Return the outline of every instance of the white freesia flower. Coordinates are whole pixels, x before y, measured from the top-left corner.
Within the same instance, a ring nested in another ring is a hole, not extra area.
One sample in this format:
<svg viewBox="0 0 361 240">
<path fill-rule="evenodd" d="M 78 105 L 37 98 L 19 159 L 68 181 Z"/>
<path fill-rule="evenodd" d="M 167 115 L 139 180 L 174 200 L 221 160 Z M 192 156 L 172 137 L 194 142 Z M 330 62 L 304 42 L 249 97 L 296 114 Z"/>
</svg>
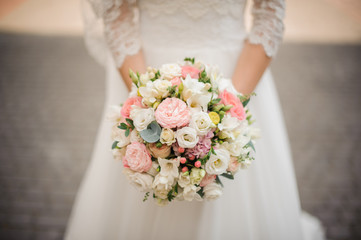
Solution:
<svg viewBox="0 0 361 240">
<path fill-rule="evenodd" d="M 171 80 L 172 78 L 181 76 L 181 67 L 177 64 L 163 64 L 159 70 L 160 73 L 163 78 L 167 80 Z"/>
<path fill-rule="evenodd" d="M 206 172 L 211 175 L 218 175 L 224 173 L 228 167 L 228 166 L 230 159 L 230 155 L 228 151 L 223 149 L 216 149 L 215 151 L 216 155 L 212 154 L 211 155 L 208 161 L 206 162 L 205 167 Z"/>
<path fill-rule="evenodd" d="M 196 95 L 200 95 L 205 94 L 208 92 L 205 88 L 205 84 L 203 82 L 199 82 L 198 79 L 194 79 L 189 76 L 191 75 L 187 75 L 187 77 L 182 81 L 183 83 L 184 88 L 182 93 L 184 101 L 185 100 L 186 100 L 190 97 Z"/>
<path fill-rule="evenodd" d="M 226 114 L 222 120 L 222 122 L 218 124 L 218 127 L 221 132 L 220 134 L 220 138 L 224 139 L 227 138 L 231 138 L 233 141 L 239 133 L 240 129 L 239 128 L 241 124 L 241 123 L 237 118 L 233 117 L 229 114 Z"/>
<path fill-rule="evenodd" d="M 186 101 L 188 106 L 192 109 L 195 109 L 199 111 L 205 111 L 205 113 L 208 109 L 208 104 L 211 100 L 212 99 L 212 95 L 210 92 L 206 92 L 206 93 L 199 95 L 193 95 L 189 97 Z"/>
<path fill-rule="evenodd" d="M 118 141 L 117 145 L 120 149 L 121 148 L 129 144 L 130 142 L 130 136 L 125 137 L 125 130 L 119 129 L 116 125 L 112 127 L 111 136 L 113 140 L 114 141 Z"/>
<path fill-rule="evenodd" d="M 130 99 L 130 97 L 134 97 L 138 95 L 138 90 L 137 86 L 133 83 L 132 82 L 131 90 L 128 96 Z"/>
<path fill-rule="evenodd" d="M 106 118 L 110 121 L 114 123 L 118 123 L 122 121 L 122 117 L 120 113 L 121 111 L 121 107 L 116 105 L 113 105 L 109 107 Z"/>
<path fill-rule="evenodd" d="M 168 128 L 163 128 L 160 136 L 160 142 L 163 144 L 167 144 L 168 146 L 172 145 L 175 141 L 176 142 L 175 136 L 175 132 L 172 130 Z"/>
<path fill-rule="evenodd" d="M 226 141 L 221 144 L 221 148 L 225 149 L 229 151 L 230 155 L 235 156 L 240 156 L 244 150 L 244 146 L 250 141 L 250 137 L 242 135 L 238 135 L 238 136 L 234 141 L 228 142 Z"/>
<path fill-rule="evenodd" d="M 157 90 L 154 87 L 154 85 L 152 81 L 148 81 L 146 85 L 144 86 L 139 87 L 139 92 L 142 97 L 143 97 L 142 102 L 143 100 L 143 104 L 150 106 L 151 105 L 157 100 L 156 98 L 158 94 Z"/>
<path fill-rule="evenodd" d="M 205 71 L 206 69 L 207 74 L 210 78 L 212 86 L 212 87 L 217 89 L 219 84 L 220 79 L 221 81 L 222 76 L 219 70 L 219 68 L 218 66 L 208 65 L 204 65 L 206 66 Z"/>
<path fill-rule="evenodd" d="M 189 126 L 193 128 L 197 131 L 198 135 L 206 135 L 212 127 L 215 127 L 208 114 L 208 113 L 201 111 L 199 112 L 193 113 L 190 121 L 190 125 Z"/>
<path fill-rule="evenodd" d="M 188 127 L 184 127 L 182 128 L 177 130 L 176 134 L 176 138 L 179 146 L 183 148 L 193 148 L 198 143 L 199 139 L 198 135 L 197 137 L 197 132 L 194 128 Z"/>
<path fill-rule="evenodd" d="M 246 169 L 250 167 L 251 163 L 252 163 L 251 160 L 247 159 L 243 160 L 245 161 L 241 161 L 240 166 L 242 169 Z"/>
<path fill-rule="evenodd" d="M 143 140 L 139 134 L 139 132 L 135 129 L 133 129 L 130 134 L 130 142 L 138 142 L 143 143 Z"/>
<path fill-rule="evenodd" d="M 145 109 L 143 108 L 136 107 L 132 109 L 130 113 L 130 117 L 133 119 L 133 123 L 136 129 L 136 130 L 141 131 L 147 128 L 147 127 L 151 122 L 155 120 L 154 113 L 154 109 L 152 108 L 147 108 Z"/>
<path fill-rule="evenodd" d="M 198 187 L 192 184 L 190 184 L 183 188 L 182 196 L 184 200 L 189 201 L 195 200 L 194 199 L 198 201 L 202 201 L 202 199 L 198 193 L 197 193 L 200 189 L 200 187 Z"/>
<path fill-rule="evenodd" d="M 191 183 L 190 177 L 189 174 L 180 173 L 179 175 L 178 182 L 179 186 L 183 188 Z"/>
<path fill-rule="evenodd" d="M 150 175 L 146 173 L 142 173 L 133 171 L 128 168 L 124 168 L 123 172 L 126 176 L 130 182 L 130 183 L 136 187 L 141 191 L 147 191 L 151 190 L 153 179 L 154 178 Z"/>
<path fill-rule="evenodd" d="M 165 177 L 160 174 L 159 174 L 155 176 L 152 187 L 156 196 L 163 199 L 167 198 L 167 196 L 168 192 L 172 189 L 172 186 L 174 182 L 174 178 L 171 178 Z"/>
<path fill-rule="evenodd" d="M 169 177 L 170 176 L 174 178 L 177 178 L 179 174 L 178 168 L 180 164 L 179 158 L 172 159 L 168 160 L 169 159 L 158 158 L 158 162 L 161 168 L 160 175 Z"/>
<path fill-rule="evenodd" d="M 145 73 L 140 75 L 140 84 L 142 85 L 146 85 L 149 80 L 150 82 L 150 77 L 149 72 L 147 72 Z"/>
<path fill-rule="evenodd" d="M 214 182 L 207 185 L 203 188 L 203 191 L 205 199 L 210 200 L 214 200 L 221 196 L 223 194 L 222 187 L 218 184 Z"/>
</svg>

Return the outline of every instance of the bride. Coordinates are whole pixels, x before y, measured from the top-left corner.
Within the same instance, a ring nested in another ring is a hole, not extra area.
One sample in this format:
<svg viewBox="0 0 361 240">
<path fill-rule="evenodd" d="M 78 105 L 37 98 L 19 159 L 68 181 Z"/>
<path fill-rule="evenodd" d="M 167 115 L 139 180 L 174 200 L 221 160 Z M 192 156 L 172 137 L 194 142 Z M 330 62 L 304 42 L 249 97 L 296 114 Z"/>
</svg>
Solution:
<svg viewBox="0 0 361 240">
<path fill-rule="evenodd" d="M 131 186 L 122 174 L 122 164 L 112 159 L 110 132 L 112 125 L 105 120 L 105 111 L 101 122 L 91 160 L 76 199 L 66 233 L 66 239 L 218 239 L 273 239 L 277 240 L 312 239 L 323 239 L 323 230 L 318 220 L 301 211 L 299 199 L 288 141 L 274 84 L 268 65 L 276 53 L 282 39 L 285 4 L 283 0 L 254 0 L 252 9 L 253 26 L 250 32 L 246 32 L 244 24 L 244 11 L 246 0 L 127 0 L 88 0 L 84 5 L 86 43 L 89 50 L 107 69 L 107 83 L 106 106 L 118 104 L 126 99 L 131 86 L 131 81 L 128 76 L 128 68 L 144 73 L 147 66 L 159 67 L 162 63 L 178 62 L 187 57 L 194 57 L 210 64 L 217 64 L 226 77 L 233 78 L 228 87 L 234 87 L 237 91 L 247 94 L 255 91 L 258 95 L 252 99 L 250 106 L 258 126 L 262 131 L 262 137 L 257 144 L 256 160 L 249 169 L 238 173 L 233 181 L 225 181 L 224 194 L 219 200 L 207 202 L 174 202 L 166 207 L 157 207 L 152 201 L 142 202 L 143 195 Z"/>
</svg>

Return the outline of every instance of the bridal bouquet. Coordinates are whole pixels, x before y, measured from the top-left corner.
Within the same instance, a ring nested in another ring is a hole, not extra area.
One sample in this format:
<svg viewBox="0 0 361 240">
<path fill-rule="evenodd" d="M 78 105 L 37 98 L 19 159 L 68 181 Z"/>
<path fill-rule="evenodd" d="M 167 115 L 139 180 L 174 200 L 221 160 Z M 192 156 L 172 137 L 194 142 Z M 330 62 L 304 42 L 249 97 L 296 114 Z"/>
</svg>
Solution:
<svg viewBox="0 0 361 240">
<path fill-rule="evenodd" d="M 215 199 L 222 195 L 222 183 L 219 176 L 234 180 L 234 174 L 241 168 L 247 168 L 253 159 L 254 141 L 258 132 L 250 126 L 252 124 L 251 115 L 246 107 L 250 97 L 239 95 L 234 89 L 229 79 L 224 79 L 216 67 L 205 64 L 192 58 L 186 58 L 181 64 L 164 64 L 158 69 L 149 67 L 144 74 L 135 73 L 130 70 L 130 76 L 133 81 L 133 88 L 128 99 L 120 106 L 113 106 L 110 117 L 115 123 L 112 129 L 112 138 L 114 142 L 112 146 L 114 158 L 121 161 L 124 167 L 124 173 L 130 182 L 145 193 L 144 201 L 148 199 L 150 192 L 159 205 L 165 205 L 174 199 L 187 201 L 207 199 Z"/>
</svg>

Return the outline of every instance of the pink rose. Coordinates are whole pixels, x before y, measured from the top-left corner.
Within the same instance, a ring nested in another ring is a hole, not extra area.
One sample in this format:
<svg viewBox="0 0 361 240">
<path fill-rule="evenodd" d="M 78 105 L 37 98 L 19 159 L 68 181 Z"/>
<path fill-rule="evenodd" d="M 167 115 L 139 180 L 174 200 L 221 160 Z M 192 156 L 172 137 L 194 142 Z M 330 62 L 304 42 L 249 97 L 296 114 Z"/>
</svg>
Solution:
<svg viewBox="0 0 361 240">
<path fill-rule="evenodd" d="M 238 171 L 240 167 L 240 163 L 237 160 L 237 158 L 232 156 L 230 159 L 229 165 L 228 166 L 227 171 L 229 171 L 233 173 L 237 172 Z"/>
<path fill-rule="evenodd" d="M 174 77 L 174 78 L 170 80 L 170 81 L 173 87 L 174 86 L 179 86 L 182 82 L 180 78 L 178 77 Z"/>
<path fill-rule="evenodd" d="M 200 186 L 203 187 L 211 183 L 216 179 L 216 175 L 212 175 L 206 174 L 203 178 L 201 182 L 200 181 Z"/>
<path fill-rule="evenodd" d="M 194 79 L 198 79 L 199 77 L 200 70 L 198 68 L 191 66 L 185 65 L 187 66 L 182 66 L 181 73 L 182 73 L 182 77 L 185 78 L 186 78 L 189 73 L 190 77 Z"/>
<path fill-rule="evenodd" d="M 135 97 L 131 97 L 127 99 L 123 105 L 122 109 L 121 110 L 121 115 L 125 118 L 129 118 L 130 114 L 131 109 L 132 111 L 132 106 L 137 106 L 142 107 L 142 97 L 137 96 Z"/>
<path fill-rule="evenodd" d="M 232 105 L 233 107 L 229 110 L 231 114 L 232 117 L 235 117 L 240 120 L 244 120 L 246 118 L 246 114 L 242 104 L 239 98 L 226 90 L 224 90 L 219 96 L 221 99 L 221 103 L 223 103 L 225 105 Z"/>
<path fill-rule="evenodd" d="M 124 167 L 129 168 L 134 171 L 139 172 L 148 172 L 152 165 L 151 154 L 147 151 L 146 146 L 142 143 L 137 142 L 133 142 L 127 146 L 125 156 L 123 160 L 123 163 Z"/>
<path fill-rule="evenodd" d="M 164 128 L 173 128 L 180 127 L 184 126 L 188 124 L 190 120 L 190 112 L 185 102 L 177 98 L 168 98 L 166 99 L 160 103 L 155 112 L 155 117 L 157 122 Z"/>
</svg>

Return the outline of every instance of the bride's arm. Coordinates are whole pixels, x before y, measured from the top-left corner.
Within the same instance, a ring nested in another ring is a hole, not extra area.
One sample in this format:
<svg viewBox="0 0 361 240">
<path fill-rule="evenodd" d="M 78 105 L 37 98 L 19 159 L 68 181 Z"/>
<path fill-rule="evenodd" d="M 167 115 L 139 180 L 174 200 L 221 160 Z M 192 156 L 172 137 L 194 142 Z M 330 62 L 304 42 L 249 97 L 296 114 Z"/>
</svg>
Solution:
<svg viewBox="0 0 361 240">
<path fill-rule="evenodd" d="M 245 42 L 244 47 L 237 62 L 236 69 L 232 78 L 233 86 L 240 92 L 244 94 L 248 94 L 253 92 L 267 67 L 270 63 L 272 58 L 276 53 L 279 45 L 281 43 L 284 29 L 283 21 L 285 6 L 284 0 L 254 0 L 254 4 L 252 9 L 253 21 L 253 26 L 248 38 Z"/>
<path fill-rule="evenodd" d="M 114 61 L 129 91 L 132 85 L 132 82 L 129 76 L 129 69 L 131 69 L 135 72 L 145 72 L 146 68 L 143 53 L 141 49 L 141 42 L 139 26 L 139 10 L 136 1 L 126 0 L 121 1 L 109 0 L 103 0 L 99 2 L 99 0 L 89 0 L 91 1 L 99 3 L 98 9 L 102 9 L 103 11 L 102 15 L 104 26 L 104 33 L 105 39 L 114 59 Z"/>
</svg>

